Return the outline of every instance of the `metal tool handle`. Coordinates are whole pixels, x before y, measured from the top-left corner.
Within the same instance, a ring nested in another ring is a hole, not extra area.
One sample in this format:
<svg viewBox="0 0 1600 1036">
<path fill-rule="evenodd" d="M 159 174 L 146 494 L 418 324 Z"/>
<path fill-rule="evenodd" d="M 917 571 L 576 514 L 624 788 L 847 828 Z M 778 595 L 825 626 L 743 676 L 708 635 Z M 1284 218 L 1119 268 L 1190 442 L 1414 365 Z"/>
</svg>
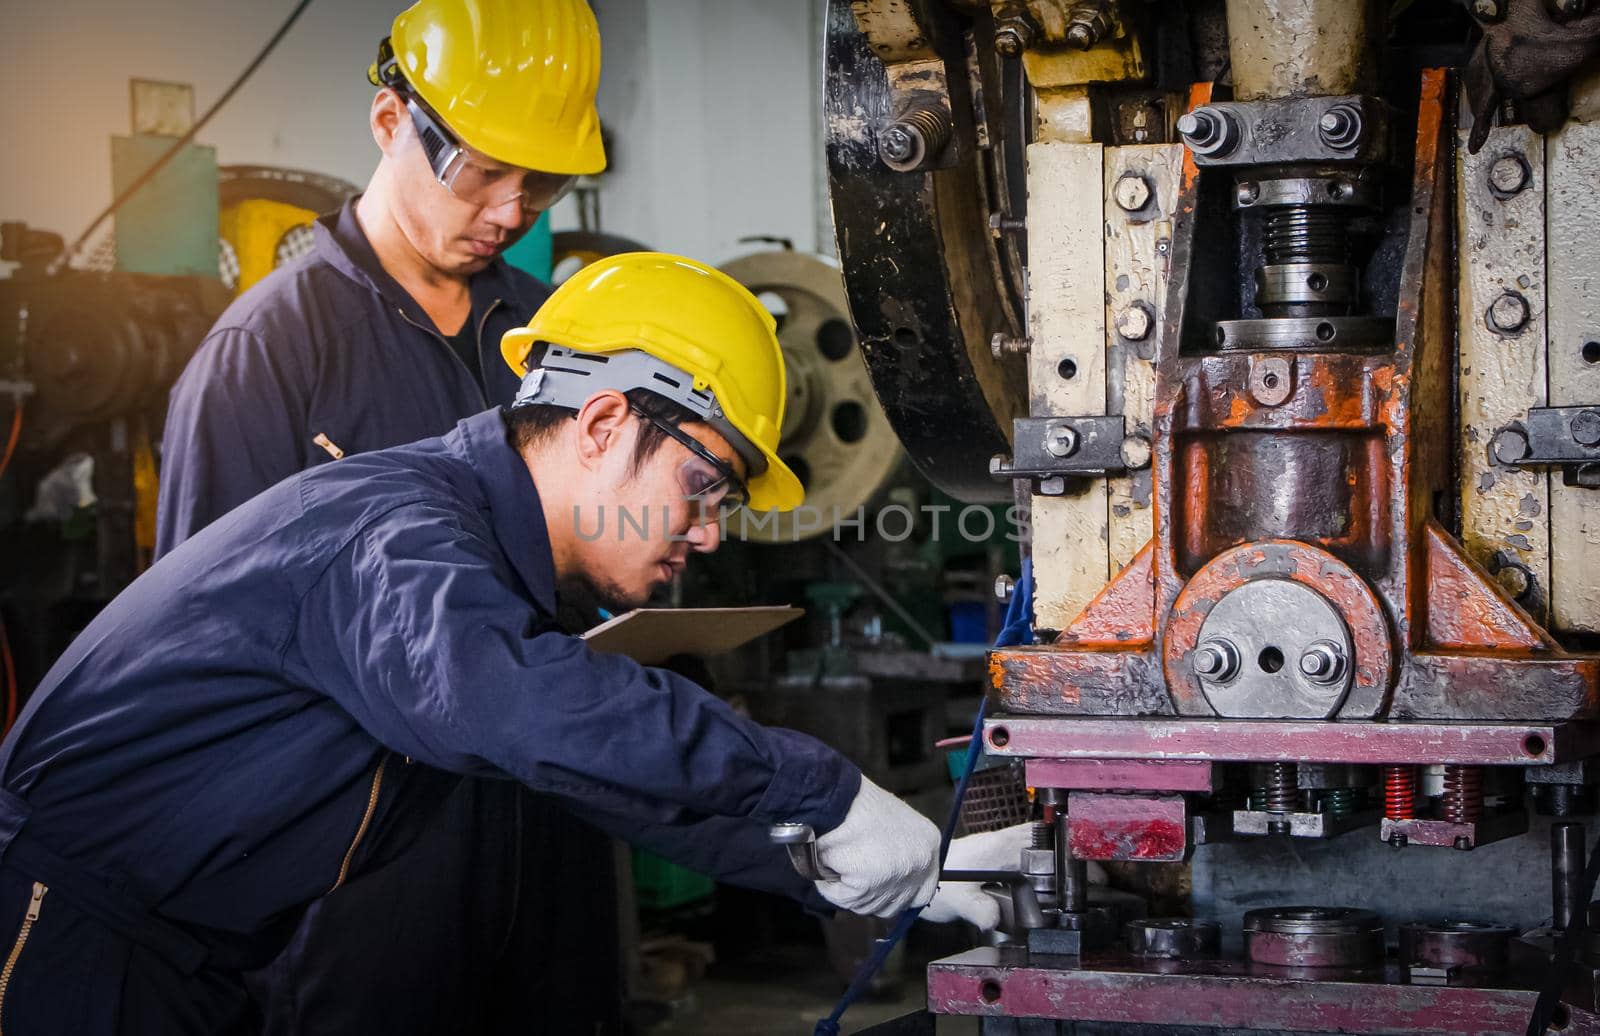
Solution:
<svg viewBox="0 0 1600 1036">
<path fill-rule="evenodd" d="M 840 875 L 821 864 L 818 856 L 814 830 L 809 824 L 797 823 L 782 823 L 771 825 L 768 835 L 775 844 L 783 845 L 787 850 L 792 864 L 802 877 L 811 881 L 838 881 Z"/>
</svg>

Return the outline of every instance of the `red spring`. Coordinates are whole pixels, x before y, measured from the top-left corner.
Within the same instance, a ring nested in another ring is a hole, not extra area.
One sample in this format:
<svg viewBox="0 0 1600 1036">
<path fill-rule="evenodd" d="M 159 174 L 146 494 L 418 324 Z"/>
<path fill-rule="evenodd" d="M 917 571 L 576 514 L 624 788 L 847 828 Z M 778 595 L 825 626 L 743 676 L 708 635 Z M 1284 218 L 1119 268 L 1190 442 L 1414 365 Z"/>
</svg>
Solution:
<svg viewBox="0 0 1600 1036">
<path fill-rule="evenodd" d="M 1414 766 L 1387 766 L 1383 768 L 1384 796 L 1384 816 L 1390 819 L 1413 819 L 1416 814 L 1417 771 Z"/>
<path fill-rule="evenodd" d="M 1472 766 L 1448 765 L 1444 769 L 1444 789 L 1441 802 L 1444 819 L 1454 823 L 1467 823 L 1476 821 L 1482 816 L 1484 807 L 1481 768 Z"/>
</svg>

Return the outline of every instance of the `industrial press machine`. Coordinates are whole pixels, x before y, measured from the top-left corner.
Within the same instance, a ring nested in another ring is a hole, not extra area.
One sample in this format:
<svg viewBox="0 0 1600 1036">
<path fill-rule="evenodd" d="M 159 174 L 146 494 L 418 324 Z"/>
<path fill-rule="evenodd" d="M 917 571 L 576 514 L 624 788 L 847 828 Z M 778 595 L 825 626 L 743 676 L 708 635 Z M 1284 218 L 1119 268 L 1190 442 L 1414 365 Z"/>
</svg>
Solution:
<svg viewBox="0 0 1600 1036">
<path fill-rule="evenodd" d="M 1365 3 L 1358 0 L 832 0 L 828 17 L 825 131 L 838 244 L 849 304 L 876 393 L 911 459 L 934 481 L 962 499 L 1013 498 L 1027 515 L 1040 645 L 992 652 L 985 751 L 1023 761 L 1039 810 L 1035 844 L 1000 885 L 1008 919 L 998 942 L 930 966 L 929 1009 L 983 1018 L 983 1033 L 1522 1033 L 1533 1015 L 1552 1031 L 1600 1032 L 1600 937 L 1591 934 L 1584 854 L 1600 773 L 1600 399 L 1600 77 L 1600 13 L 1583 0 Z M 1083 879 L 1086 861 L 1103 861 L 1147 897 L 1102 895 Z"/>
</svg>

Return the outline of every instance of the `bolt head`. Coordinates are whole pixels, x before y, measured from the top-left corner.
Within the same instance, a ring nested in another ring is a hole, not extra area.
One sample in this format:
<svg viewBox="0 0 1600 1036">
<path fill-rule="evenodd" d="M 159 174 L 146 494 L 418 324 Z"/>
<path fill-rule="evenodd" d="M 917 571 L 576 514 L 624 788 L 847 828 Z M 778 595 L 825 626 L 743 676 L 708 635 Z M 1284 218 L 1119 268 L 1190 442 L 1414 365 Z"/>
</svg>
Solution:
<svg viewBox="0 0 1600 1036">
<path fill-rule="evenodd" d="M 1500 157 L 1491 166 L 1489 172 L 1489 182 L 1493 191 L 1499 195 L 1508 197 L 1519 193 L 1527 186 L 1531 176 L 1531 170 L 1525 158 L 1518 154 L 1508 154 Z"/>
<path fill-rule="evenodd" d="M 1147 308 L 1136 303 L 1127 307 L 1116 315 L 1115 325 L 1118 335 L 1130 341 L 1141 341 L 1148 337 L 1153 327 L 1153 317 Z"/>
<path fill-rule="evenodd" d="M 1569 427 L 1574 440 L 1580 445 L 1587 447 L 1593 447 L 1600 444 L 1600 411 L 1594 410 L 1584 410 L 1572 418 Z"/>
<path fill-rule="evenodd" d="M 1056 457 L 1063 458 L 1070 456 L 1078 450 L 1079 440 L 1077 432 L 1072 427 L 1063 424 L 1052 426 L 1047 430 L 1044 445 L 1047 452 Z"/>
<path fill-rule="evenodd" d="M 1344 677 L 1346 669 L 1346 660 L 1344 652 L 1340 646 L 1329 641 L 1319 641 L 1310 646 L 1300 657 L 1298 667 L 1303 676 L 1314 682 L 1328 684 L 1336 683 Z"/>
<path fill-rule="evenodd" d="M 1246 206 L 1253 205 L 1260 196 L 1260 188 L 1258 183 L 1251 181 L 1238 183 L 1236 190 L 1236 198 L 1238 206 Z"/>
<path fill-rule="evenodd" d="M 1124 438 L 1121 448 L 1123 463 L 1131 470 L 1141 470 L 1150 464 L 1152 456 L 1152 444 L 1147 437 L 1140 435 L 1135 435 Z"/>
<path fill-rule="evenodd" d="M 1522 330 L 1528 322 L 1530 315 L 1528 301 L 1519 293 L 1508 291 L 1503 293 L 1491 304 L 1488 314 L 1488 322 L 1492 329 L 1505 334 L 1513 334 Z"/>
<path fill-rule="evenodd" d="M 884 157 L 896 162 L 904 162 L 912 159 L 915 154 L 919 140 L 916 134 L 908 127 L 897 124 L 885 129 L 879 139 L 880 149 Z"/>
<path fill-rule="evenodd" d="M 1001 26 L 997 29 L 994 40 L 995 49 L 1001 56 L 1009 58 L 1018 57 L 1026 48 L 1029 40 L 1022 27 L 1014 24 Z"/>
<path fill-rule="evenodd" d="M 1048 496 L 1059 496 L 1064 495 L 1066 486 L 1065 480 L 1063 476 L 1056 475 L 1043 478 L 1038 480 L 1037 491 L 1039 495 Z"/>
<path fill-rule="evenodd" d="M 1096 35 L 1091 27 L 1082 23 L 1076 23 L 1069 27 L 1066 34 L 1066 40 L 1068 44 L 1083 50 L 1089 49 L 1096 43 Z"/>
<path fill-rule="evenodd" d="M 1001 603 L 1008 603 L 1015 589 L 1015 581 L 1009 574 L 1001 574 L 996 579 L 994 589 L 996 599 Z"/>
<path fill-rule="evenodd" d="M 1473 14 L 1479 19 L 1485 21 L 1498 21 L 1503 17 L 1504 13 L 1502 0 L 1473 0 L 1472 7 Z"/>
<path fill-rule="evenodd" d="M 1125 173 L 1116 182 L 1113 192 L 1115 201 L 1124 211 L 1133 212 L 1144 208 L 1151 198 L 1151 185 L 1145 177 L 1135 173 Z"/>
<path fill-rule="evenodd" d="M 1175 127 L 1180 134 L 1186 137 L 1195 135 L 1200 129 L 1201 125 L 1200 121 L 1193 112 L 1186 112 L 1176 120 Z"/>
<path fill-rule="evenodd" d="M 1191 662 L 1194 672 L 1200 677 L 1220 682 L 1230 681 L 1237 672 L 1238 666 L 1238 653 L 1230 642 L 1221 638 L 1214 638 L 1198 646 L 1192 655 Z"/>
<path fill-rule="evenodd" d="M 1360 111 L 1345 102 L 1329 108 L 1321 117 L 1318 124 L 1320 134 L 1324 143 L 1335 150 L 1347 150 L 1355 147 L 1360 141 L 1363 130 L 1363 122 Z"/>
<path fill-rule="evenodd" d="M 1053 875 L 1055 871 L 1055 857 L 1054 850 L 1050 848 L 1025 848 L 1021 850 L 1020 867 L 1021 873 L 1028 875 Z"/>
<path fill-rule="evenodd" d="M 1319 121 L 1319 129 L 1326 133 L 1336 133 L 1344 127 L 1344 120 L 1340 114 L 1334 111 L 1330 111 L 1323 114 Z"/>
<path fill-rule="evenodd" d="M 1502 464 L 1511 465 L 1523 460 L 1529 453 L 1530 445 L 1525 433 L 1516 428 L 1507 428 L 1499 431 L 1494 437 L 1491 444 L 1492 456 Z"/>
<path fill-rule="evenodd" d="M 1007 336 L 1004 331 L 993 333 L 990 343 L 992 356 L 996 359 L 1001 359 L 1005 351 L 1004 347 Z"/>
</svg>

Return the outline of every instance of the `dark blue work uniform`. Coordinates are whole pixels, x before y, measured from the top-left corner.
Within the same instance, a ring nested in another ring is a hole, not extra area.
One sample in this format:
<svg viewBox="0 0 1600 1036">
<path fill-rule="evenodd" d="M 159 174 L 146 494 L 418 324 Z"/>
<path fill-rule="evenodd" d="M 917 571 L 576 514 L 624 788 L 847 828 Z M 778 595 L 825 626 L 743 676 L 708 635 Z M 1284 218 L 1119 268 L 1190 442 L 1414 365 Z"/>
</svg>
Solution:
<svg viewBox="0 0 1600 1036">
<path fill-rule="evenodd" d="M 497 409 L 466 420 L 445 437 L 349 458 L 287 480 L 216 521 L 156 564 L 97 616 L 48 674 L 0 750 L 0 948 L 15 958 L 0 1006 L 4 1031 L 28 1035 L 231 1033 L 251 1012 L 240 971 L 272 958 L 306 903 L 363 874 L 404 866 L 417 834 L 460 776 L 521 782 L 626 839 L 729 881 L 821 901 L 764 836 L 768 822 L 799 819 L 826 831 L 840 822 L 860 784 L 859 772 L 834 751 L 799 733 L 760 727 L 685 679 L 590 649 L 555 626 L 554 570 L 539 499 Z M 417 955 L 407 980 L 429 982 L 426 929 L 397 935 Z M 451 911 L 453 890 L 434 889 L 435 909 Z M 381 1032 L 353 1015 L 348 1032 Z"/>
<path fill-rule="evenodd" d="M 619 1025 L 619 975 L 610 841 L 550 802 L 504 782 L 460 781 L 437 811 L 403 871 L 392 867 L 346 883 L 308 912 L 288 950 L 254 979 L 268 1036 L 305 1036 L 379 1030 L 399 1036 L 439 1032 L 446 1019 L 463 1031 L 524 1033 L 542 1022 L 568 1031 L 611 1032 Z M 470 279 L 472 311 L 463 334 L 475 337 L 474 375 L 412 298 L 383 270 L 356 219 L 353 202 L 314 225 L 314 250 L 251 288 L 224 313 L 174 388 L 164 436 L 157 552 L 163 555 L 228 511 L 292 474 L 333 459 L 444 434 L 462 418 L 511 401 L 519 381 L 499 358 L 498 342 L 507 329 L 525 325 L 550 292 L 546 285 L 498 260 Z M 429 982 L 404 979 L 419 959 L 428 964 Z M 551 929 L 571 932 L 563 942 L 549 939 Z"/>
</svg>

